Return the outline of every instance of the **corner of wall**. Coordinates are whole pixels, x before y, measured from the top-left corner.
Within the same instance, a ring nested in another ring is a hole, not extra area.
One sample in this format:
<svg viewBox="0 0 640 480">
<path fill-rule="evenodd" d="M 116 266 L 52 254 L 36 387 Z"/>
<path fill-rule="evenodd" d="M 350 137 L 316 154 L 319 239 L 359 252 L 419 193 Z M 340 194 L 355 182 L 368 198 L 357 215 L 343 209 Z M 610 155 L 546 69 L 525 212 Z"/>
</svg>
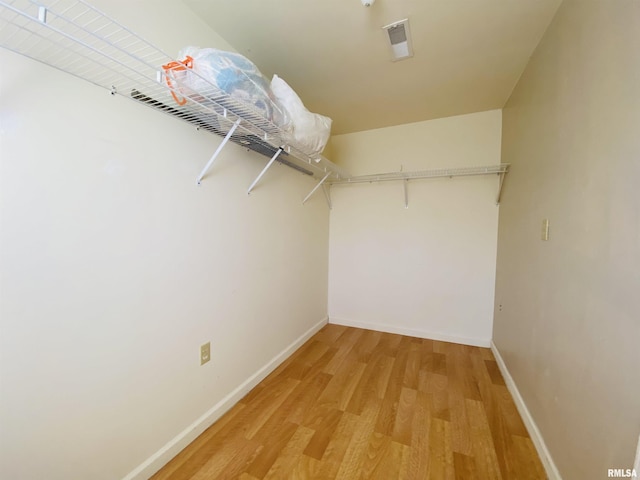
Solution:
<svg viewBox="0 0 640 480">
<path fill-rule="evenodd" d="M 557 468 L 549 450 L 526 404 L 497 347 L 492 340 L 490 347 L 505 381 L 506 385 L 514 400 L 514 402 L 539 455 L 549 480 L 563 480 Z"/>
</svg>

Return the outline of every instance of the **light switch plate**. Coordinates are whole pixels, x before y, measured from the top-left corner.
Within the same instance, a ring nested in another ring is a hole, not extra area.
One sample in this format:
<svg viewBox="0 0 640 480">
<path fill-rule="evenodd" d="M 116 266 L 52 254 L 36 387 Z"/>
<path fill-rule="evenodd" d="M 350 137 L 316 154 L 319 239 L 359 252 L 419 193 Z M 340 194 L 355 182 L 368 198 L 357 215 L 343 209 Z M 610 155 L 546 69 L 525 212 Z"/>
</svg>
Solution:
<svg viewBox="0 0 640 480">
<path fill-rule="evenodd" d="M 544 242 L 549 240 L 549 219 L 545 219 L 542 221 L 541 238 Z"/>
</svg>

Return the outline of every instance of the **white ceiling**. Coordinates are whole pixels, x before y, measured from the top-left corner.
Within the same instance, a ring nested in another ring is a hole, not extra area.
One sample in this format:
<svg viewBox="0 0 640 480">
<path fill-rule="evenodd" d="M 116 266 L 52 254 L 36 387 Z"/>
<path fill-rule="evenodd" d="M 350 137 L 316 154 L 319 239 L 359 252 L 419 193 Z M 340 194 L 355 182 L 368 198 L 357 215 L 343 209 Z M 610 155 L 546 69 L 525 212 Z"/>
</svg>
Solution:
<svg viewBox="0 0 640 480">
<path fill-rule="evenodd" d="M 238 51 L 254 62 L 267 77 L 277 73 L 295 89 L 309 109 L 334 118 L 332 134 L 346 133 L 503 107 L 538 42 L 562 0 L 379 0 L 371 7 L 364 7 L 359 0 L 182 0 Z M 409 17 L 414 53 L 414 58 L 391 63 L 387 38 L 382 26 Z"/>
</svg>

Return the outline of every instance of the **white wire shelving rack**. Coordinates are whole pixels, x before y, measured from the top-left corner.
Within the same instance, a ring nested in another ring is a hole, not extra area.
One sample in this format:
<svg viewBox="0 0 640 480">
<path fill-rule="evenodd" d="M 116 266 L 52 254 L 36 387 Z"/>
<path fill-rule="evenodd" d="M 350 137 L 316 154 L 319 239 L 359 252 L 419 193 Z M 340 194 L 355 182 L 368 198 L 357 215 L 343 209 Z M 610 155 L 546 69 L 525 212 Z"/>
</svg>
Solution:
<svg viewBox="0 0 640 480">
<path fill-rule="evenodd" d="M 184 85 L 179 77 L 163 70 L 162 66 L 176 60 L 83 0 L 0 0 L 0 46 L 53 67 L 106 89 L 113 95 L 120 95 L 189 123 L 200 129 L 224 137 L 222 141 L 197 178 L 197 184 L 201 182 L 228 141 L 238 144 L 271 158 L 268 163 L 248 188 L 247 193 L 251 192 L 275 161 L 320 180 L 304 199 L 303 204 L 321 188 L 331 209 L 330 187 L 336 185 L 379 182 L 398 180 L 404 182 L 405 207 L 408 207 L 408 181 L 430 178 L 497 174 L 500 178 L 497 200 L 498 205 L 504 177 L 508 170 L 508 165 L 466 168 L 443 169 L 409 172 L 394 172 L 371 175 L 353 176 L 324 157 L 311 155 L 302 148 L 284 141 L 284 132 L 250 105 L 240 102 L 200 76 L 198 84 L 204 86 L 195 91 Z M 176 103 L 172 94 L 187 100 L 183 106 Z"/>
<path fill-rule="evenodd" d="M 498 190 L 496 197 L 496 205 L 500 204 L 501 195 L 504 178 L 509 169 L 509 164 L 500 164 L 498 165 L 441 169 L 434 169 L 418 171 L 404 172 L 400 171 L 376 174 L 353 176 L 346 178 L 330 180 L 328 183 L 330 187 L 336 185 L 346 185 L 364 183 L 374 183 L 390 181 L 402 181 L 404 188 L 404 204 L 407 209 L 409 204 L 408 187 L 409 181 L 424 179 L 428 179 L 448 177 L 496 175 L 499 177 Z M 330 191 L 325 188 L 325 194 L 330 207 L 331 207 Z"/>
<path fill-rule="evenodd" d="M 82 0 L 0 0 L 0 46 L 53 67 L 104 88 L 114 95 L 120 95 L 192 124 L 198 128 L 225 138 L 197 178 L 199 184 L 227 142 L 231 141 L 272 158 L 248 190 L 249 194 L 275 161 L 322 180 L 318 185 L 330 178 L 340 180 L 350 177 L 347 173 L 324 157 L 310 155 L 298 146 L 284 142 L 284 132 L 251 106 L 238 101 L 201 77 L 199 84 L 206 86 L 196 91 L 187 88 L 175 75 L 163 71 L 162 66 L 175 60 L 130 30 Z M 188 101 L 180 106 L 172 96 L 172 92 Z M 166 75 L 170 75 L 170 83 L 166 82 Z"/>
</svg>

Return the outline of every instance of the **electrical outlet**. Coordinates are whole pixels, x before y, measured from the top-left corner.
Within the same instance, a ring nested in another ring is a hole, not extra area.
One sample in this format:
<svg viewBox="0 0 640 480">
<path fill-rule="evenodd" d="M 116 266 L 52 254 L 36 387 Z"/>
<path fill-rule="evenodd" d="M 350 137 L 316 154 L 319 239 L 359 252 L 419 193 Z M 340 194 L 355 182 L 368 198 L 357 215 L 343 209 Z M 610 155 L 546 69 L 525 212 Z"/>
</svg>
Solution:
<svg viewBox="0 0 640 480">
<path fill-rule="evenodd" d="M 200 361 L 201 365 L 203 365 L 210 361 L 211 356 L 210 355 L 210 342 L 208 342 L 200 346 Z"/>
</svg>

